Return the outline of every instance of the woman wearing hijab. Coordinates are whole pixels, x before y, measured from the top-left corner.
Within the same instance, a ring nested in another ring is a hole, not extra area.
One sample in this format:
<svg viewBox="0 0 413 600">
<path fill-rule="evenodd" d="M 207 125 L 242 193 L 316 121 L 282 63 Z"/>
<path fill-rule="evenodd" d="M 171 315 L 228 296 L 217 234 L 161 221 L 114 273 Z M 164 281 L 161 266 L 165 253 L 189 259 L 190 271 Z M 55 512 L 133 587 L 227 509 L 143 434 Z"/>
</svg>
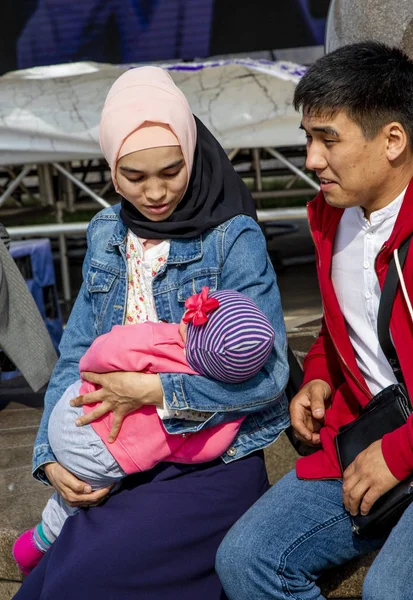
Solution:
<svg viewBox="0 0 413 600">
<path fill-rule="evenodd" d="M 215 552 L 228 529 L 269 487 L 262 452 L 288 424 L 288 404 L 283 392 L 288 376 L 285 329 L 274 271 L 267 257 L 264 237 L 256 222 L 253 200 L 219 144 L 191 111 L 187 101 L 166 72 L 156 67 L 143 67 L 126 72 L 111 86 L 101 118 L 101 147 L 111 169 L 115 190 L 122 196 L 121 204 L 101 211 L 91 222 L 87 233 L 88 247 L 83 269 L 84 281 L 73 309 L 60 346 L 61 355 L 45 397 L 45 408 L 34 451 L 34 475 L 52 484 L 69 505 L 88 507 L 67 520 L 59 537 L 25 581 L 16 598 L 20 600 L 78 599 L 221 600 L 225 597 L 214 570 Z M 150 470 L 127 477 L 116 491 L 106 489 L 94 491 L 57 463 L 48 441 L 48 422 L 52 409 L 67 386 L 78 378 L 79 360 L 97 336 L 109 332 L 114 325 L 150 321 L 179 322 L 183 316 L 185 300 L 206 286 L 212 292 L 222 289 L 241 291 L 259 306 L 275 330 L 274 344 L 267 362 L 257 375 L 242 383 L 225 383 L 200 375 L 177 373 L 152 374 L 131 372 L 83 373 L 83 379 L 102 387 L 73 401 L 76 406 L 97 403 L 95 408 L 79 420 L 80 427 L 113 411 L 112 439 L 116 437 L 124 416 L 145 405 L 155 406 L 167 433 L 182 436 L 244 417 L 234 441 L 218 459 L 201 464 L 160 463 Z"/>
</svg>

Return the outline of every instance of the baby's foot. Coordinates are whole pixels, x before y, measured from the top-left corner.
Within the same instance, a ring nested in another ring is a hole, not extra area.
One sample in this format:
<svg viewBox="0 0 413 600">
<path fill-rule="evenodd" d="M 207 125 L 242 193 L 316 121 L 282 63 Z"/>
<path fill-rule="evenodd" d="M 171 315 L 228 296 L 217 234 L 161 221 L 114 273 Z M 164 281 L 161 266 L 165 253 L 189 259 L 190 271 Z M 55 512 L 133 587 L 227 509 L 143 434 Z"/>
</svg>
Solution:
<svg viewBox="0 0 413 600">
<path fill-rule="evenodd" d="M 34 540 L 34 534 L 36 528 L 32 528 L 21 535 L 16 541 L 13 546 L 13 550 L 12 550 L 14 558 L 19 568 L 24 575 L 28 575 L 35 567 L 39 563 L 45 552 L 39 549 Z"/>
</svg>

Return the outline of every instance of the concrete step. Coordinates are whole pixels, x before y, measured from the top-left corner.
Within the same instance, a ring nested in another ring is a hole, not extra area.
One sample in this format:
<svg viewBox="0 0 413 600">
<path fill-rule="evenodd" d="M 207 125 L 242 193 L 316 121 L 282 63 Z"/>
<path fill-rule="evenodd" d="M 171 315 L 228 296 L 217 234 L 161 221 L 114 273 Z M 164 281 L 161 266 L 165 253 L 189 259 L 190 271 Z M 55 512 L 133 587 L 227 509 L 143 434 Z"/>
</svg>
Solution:
<svg viewBox="0 0 413 600">
<path fill-rule="evenodd" d="M 53 490 L 39 482 L 34 480 L 31 474 L 31 465 L 19 469 L 13 468 L 0 471 L 0 528 L 5 528 L 10 527 L 18 531 L 23 531 L 33 526 L 40 521 L 42 511 Z"/>
<path fill-rule="evenodd" d="M 8 579 L 0 579 L 0 600 L 12 600 L 15 596 L 19 589 L 21 585 L 20 580 L 15 582 Z"/>
<path fill-rule="evenodd" d="M 38 428 L 42 413 L 42 408 L 30 408 L 26 407 L 12 408 L 7 407 L 1 411 L 0 428 L 0 436 L 5 430 L 24 427 L 33 427 Z"/>
<path fill-rule="evenodd" d="M 10 402 L 6 405 L 3 401 L 3 406 L 0 410 L 0 470 L 15 468 L 19 469 L 24 467 L 30 471 L 33 449 L 33 444 L 41 418 L 42 412 L 42 407 L 35 408 L 24 406 L 17 402 Z"/>
<path fill-rule="evenodd" d="M 26 447 L 34 443 L 38 428 L 38 425 L 32 426 L 15 427 L 8 429 L 3 429 L 0 422 L 0 450 L 13 448 Z"/>
<path fill-rule="evenodd" d="M 33 449 L 33 445 L 28 445 L 15 448 L 9 448 L 3 449 L 0 453 L 0 472 L 6 469 L 16 468 L 19 469 L 24 467 L 30 471 L 31 467 Z"/>
<path fill-rule="evenodd" d="M 23 577 L 12 558 L 12 546 L 17 536 L 18 532 L 10 527 L 6 529 L 0 529 L 0 600 L 10 600 L 18 590 Z"/>
</svg>

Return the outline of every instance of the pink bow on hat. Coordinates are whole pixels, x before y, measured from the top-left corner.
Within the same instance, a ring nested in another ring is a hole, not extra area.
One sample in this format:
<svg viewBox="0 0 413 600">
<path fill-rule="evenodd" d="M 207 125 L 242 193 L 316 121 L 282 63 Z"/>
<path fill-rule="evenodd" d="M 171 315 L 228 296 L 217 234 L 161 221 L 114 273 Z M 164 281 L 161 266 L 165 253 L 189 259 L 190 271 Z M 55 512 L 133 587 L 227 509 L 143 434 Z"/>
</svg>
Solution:
<svg viewBox="0 0 413 600">
<path fill-rule="evenodd" d="M 205 324 L 207 322 L 209 313 L 217 309 L 220 305 L 218 300 L 214 298 L 208 298 L 209 287 L 203 286 L 201 293 L 189 297 L 185 302 L 185 307 L 188 309 L 185 313 L 182 319 L 184 323 L 188 323 L 192 322 L 193 325 L 197 326 Z"/>
</svg>

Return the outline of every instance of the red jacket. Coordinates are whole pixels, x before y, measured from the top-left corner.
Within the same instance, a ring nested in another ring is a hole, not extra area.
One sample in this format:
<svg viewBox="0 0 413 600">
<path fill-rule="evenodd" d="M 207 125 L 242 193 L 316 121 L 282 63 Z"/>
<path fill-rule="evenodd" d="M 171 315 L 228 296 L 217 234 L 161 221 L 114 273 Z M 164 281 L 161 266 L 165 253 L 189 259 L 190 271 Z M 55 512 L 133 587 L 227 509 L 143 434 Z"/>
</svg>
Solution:
<svg viewBox="0 0 413 600">
<path fill-rule="evenodd" d="M 310 350 L 304 362 L 304 383 L 319 378 L 329 383 L 332 389 L 332 406 L 326 411 L 325 424 L 321 431 L 322 449 L 307 457 L 297 460 L 297 477 L 310 479 L 341 478 L 341 473 L 335 449 L 334 439 L 339 427 L 354 420 L 358 416 L 360 408 L 365 406 L 372 396 L 358 367 L 353 349 L 331 280 L 331 269 L 334 241 L 338 225 L 344 210 L 332 207 L 325 202 L 323 194 L 319 193 L 308 205 L 309 222 L 316 249 L 317 270 L 324 311 L 322 326 L 318 338 Z M 394 302 L 390 329 L 410 398 L 413 398 L 413 324 L 399 286 Z M 397 479 L 402 480 L 413 472 L 413 417 L 409 417 L 407 424 L 384 437 L 382 443 L 383 454 L 388 467 Z M 382 289 L 392 254 L 413 231 L 413 179 L 407 190 L 390 238 L 384 243 L 376 259 L 375 269 Z M 409 297 L 413 300 L 413 243 L 407 256 L 403 272 Z"/>
</svg>

